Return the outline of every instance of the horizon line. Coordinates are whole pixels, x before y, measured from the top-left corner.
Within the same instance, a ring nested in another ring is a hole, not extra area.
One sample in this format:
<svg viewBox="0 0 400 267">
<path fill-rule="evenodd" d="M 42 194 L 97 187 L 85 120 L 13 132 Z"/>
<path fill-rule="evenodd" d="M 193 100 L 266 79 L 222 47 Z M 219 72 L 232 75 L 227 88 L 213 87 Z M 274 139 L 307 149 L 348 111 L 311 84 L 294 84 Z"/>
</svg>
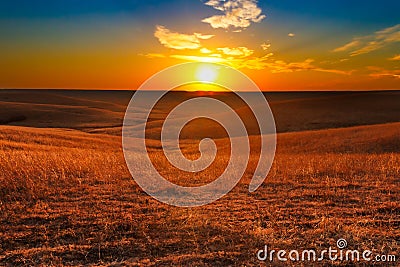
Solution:
<svg viewBox="0 0 400 267">
<path fill-rule="evenodd" d="M 332 89 L 307 89 L 279 90 L 274 89 L 264 90 L 259 90 L 262 92 L 269 93 L 267 92 L 273 93 L 288 92 L 286 93 L 307 92 L 383 92 L 400 91 L 400 88 L 396 89 L 394 88 L 392 89 L 370 89 L 372 90 L 364 89 L 340 89 L 336 90 Z M 61 90 L 68 91 L 131 91 L 135 92 L 139 89 L 119 88 L 0 88 L 0 90 L 51 90 L 58 91 L 56 90 L 63 91 Z M 233 93 L 233 91 L 223 91 L 201 90 L 168 90 L 175 92 L 183 92 L 192 93 L 201 92 L 224 93 Z M 153 89 L 151 90 L 145 90 L 150 92 L 153 91 L 165 91 L 161 89 Z M 242 93 L 251 93 L 257 91 L 236 91 Z"/>
</svg>

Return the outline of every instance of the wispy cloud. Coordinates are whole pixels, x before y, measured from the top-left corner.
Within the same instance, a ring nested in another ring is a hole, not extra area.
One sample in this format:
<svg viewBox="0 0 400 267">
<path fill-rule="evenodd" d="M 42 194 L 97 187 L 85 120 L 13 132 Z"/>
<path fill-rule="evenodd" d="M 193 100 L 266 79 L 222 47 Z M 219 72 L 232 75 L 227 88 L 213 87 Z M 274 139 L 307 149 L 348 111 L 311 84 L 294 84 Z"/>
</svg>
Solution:
<svg viewBox="0 0 400 267">
<path fill-rule="evenodd" d="M 371 77 L 376 78 L 385 78 L 400 79 L 400 70 L 389 70 L 379 67 L 371 66 L 367 68 L 372 72 L 368 75 Z"/>
<path fill-rule="evenodd" d="M 353 48 L 358 47 L 362 44 L 361 43 L 359 40 L 355 40 L 351 41 L 351 42 L 344 45 L 333 50 L 335 52 L 340 52 L 347 51 Z"/>
<path fill-rule="evenodd" d="M 266 67 L 270 69 L 272 73 L 288 73 L 302 71 L 314 71 L 330 73 L 338 74 L 343 75 L 350 75 L 352 71 L 345 71 L 334 69 L 327 69 L 320 67 L 316 66 L 313 59 L 306 59 L 306 60 L 298 62 L 287 62 L 280 60 L 269 63 L 266 64 Z"/>
<path fill-rule="evenodd" d="M 400 54 L 398 55 L 396 55 L 391 58 L 389 58 L 389 60 L 394 61 L 400 61 Z"/>
<path fill-rule="evenodd" d="M 249 69 L 260 70 L 265 69 L 267 66 L 266 61 L 274 54 L 270 53 L 269 54 L 259 57 L 246 58 L 234 57 L 225 58 L 220 54 L 214 54 L 207 56 L 202 56 L 180 55 L 172 55 L 169 57 L 178 59 L 199 62 L 205 62 L 222 63 L 233 67 L 237 69 L 241 69 L 245 68 Z"/>
<path fill-rule="evenodd" d="M 260 57 L 255 57 L 243 59 L 233 59 L 228 63 L 233 67 L 239 69 L 248 68 L 246 69 L 261 70 L 265 69 L 269 66 L 268 65 L 267 61 L 273 56 L 273 52 Z"/>
<path fill-rule="evenodd" d="M 261 47 L 264 51 L 269 49 L 271 46 L 272 45 L 268 43 L 267 45 L 267 43 L 263 43 L 262 45 L 261 43 Z"/>
<path fill-rule="evenodd" d="M 217 15 L 206 18 L 201 21 L 210 24 L 214 28 L 220 28 L 227 29 L 233 27 L 235 31 L 239 31 L 246 28 L 250 26 L 252 22 L 256 23 L 262 21 L 266 16 L 262 14 L 262 10 L 257 5 L 258 0 L 208 0 L 205 4 L 212 7 L 217 10 L 224 12 L 222 15 Z"/>
<path fill-rule="evenodd" d="M 315 69 L 316 67 L 311 64 L 315 61 L 312 59 L 307 59 L 301 62 L 294 62 L 288 63 L 284 61 L 281 60 L 275 61 L 272 63 L 268 64 L 268 66 L 271 70 L 271 72 L 276 73 L 288 72 L 292 72 Z"/>
<path fill-rule="evenodd" d="M 165 58 L 166 56 L 162 54 L 156 53 L 150 53 L 146 54 L 139 54 L 148 58 Z"/>
<path fill-rule="evenodd" d="M 225 47 L 221 48 L 218 48 L 216 49 L 226 55 L 230 56 L 243 57 L 247 57 L 253 54 L 254 52 L 253 50 L 249 49 L 246 47 L 240 47 L 234 48 Z"/>
<path fill-rule="evenodd" d="M 349 51 L 350 56 L 356 56 L 372 52 L 382 48 L 392 43 L 400 42 L 400 24 L 383 29 L 378 31 L 373 34 L 361 37 L 356 37 L 350 42 L 344 45 L 333 50 L 335 52 L 340 52 Z"/>
<path fill-rule="evenodd" d="M 224 58 L 221 54 L 214 54 L 207 56 L 178 55 L 172 55 L 169 57 L 187 61 L 220 63 L 228 65 L 238 69 L 264 70 L 268 70 L 272 73 L 290 73 L 302 71 L 313 71 L 331 73 L 341 75 L 350 75 L 353 71 L 346 71 L 334 69 L 328 69 L 320 67 L 315 65 L 313 59 L 307 59 L 303 61 L 297 62 L 286 62 L 281 60 L 271 61 L 271 57 L 275 54 L 270 53 L 259 57 L 247 57 L 243 58 L 237 57 Z"/>
<path fill-rule="evenodd" d="M 197 49 L 201 48 L 200 40 L 204 40 L 212 38 L 215 35 L 205 35 L 198 33 L 190 34 L 185 34 L 174 32 L 170 30 L 163 26 L 157 25 L 154 35 L 165 47 L 174 49 L 178 50 L 191 49 Z"/>
<path fill-rule="evenodd" d="M 216 54 L 212 54 L 214 55 L 206 56 L 201 56 L 183 55 L 172 55 L 169 57 L 188 61 L 200 62 L 217 63 L 225 63 L 228 61 Z"/>
<path fill-rule="evenodd" d="M 245 59 L 236 59 L 228 61 L 230 65 L 238 69 L 244 68 L 256 70 L 262 70 L 266 69 L 273 73 L 290 73 L 302 71 L 313 71 L 331 73 L 342 75 L 350 75 L 353 71 L 345 71 L 334 69 L 328 69 L 316 66 L 313 59 L 307 59 L 303 61 L 297 62 L 287 62 L 280 60 L 271 61 L 271 57 L 275 54 L 271 53 L 260 57 L 256 57 Z"/>
</svg>

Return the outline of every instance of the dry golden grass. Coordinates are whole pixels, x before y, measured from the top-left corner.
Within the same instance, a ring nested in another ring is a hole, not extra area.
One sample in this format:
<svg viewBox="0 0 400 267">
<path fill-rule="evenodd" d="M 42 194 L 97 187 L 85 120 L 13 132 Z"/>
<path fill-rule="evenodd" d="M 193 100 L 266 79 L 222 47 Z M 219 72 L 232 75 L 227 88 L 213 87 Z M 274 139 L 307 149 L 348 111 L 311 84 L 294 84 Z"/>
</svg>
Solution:
<svg viewBox="0 0 400 267">
<path fill-rule="evenodd" d="M 83 133 L 78 131 L 58 129 L 41 129 L 6 126 L 0 127 L 0 265 L 55 265 L 212 266 L 260 266 L 255 253 L 266 244 L 272 249 L 324 249 L 334 245 L 338 238 L 346 238 L 351 248 L 370 249 L 378 253 L 389 253 L 399 255 L 400 229 L 400 191 L 399 187 L 400 167 L 400 123 L 321 131 L 279 134 L 278 150 L 272 170 L 262 187 L 252 195 L 246 190 L 251 174 L 247 172 L 237 187 L 225 197 L 210 205 L 196 208 L 177 208 L 161 204 L 145 194 L 134 182 L 125 166 L 119 137 Z M 183 147 L 189 157 L 197 157 L 197 148 L 187 139 Z M 155 142 L 150 151 L 158 158 L 159 148 Z M 255 165 L 255 156 L 249 165 Z M 178 177 L 184 180 L 194 177 Z"/>
</svg>

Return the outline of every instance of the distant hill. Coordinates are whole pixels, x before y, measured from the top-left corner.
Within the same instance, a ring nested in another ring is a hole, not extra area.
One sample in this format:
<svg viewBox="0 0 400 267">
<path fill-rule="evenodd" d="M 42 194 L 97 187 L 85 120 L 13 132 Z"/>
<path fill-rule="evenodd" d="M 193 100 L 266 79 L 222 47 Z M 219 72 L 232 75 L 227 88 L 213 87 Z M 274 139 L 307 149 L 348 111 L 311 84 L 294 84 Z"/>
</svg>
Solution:
<svg viewBox="0 0 400 267">
<path fill-rule="evenodd" d="M 6 125 L 27 126 L 43 128 L 68 128 L 82 130 L 88 132 L 104 133 L 120 135 L 125 110 L 133 93 L 132 91 L 88 91 L 66 90 L 0 90 L 0 124 Z M 274 115 L 278 132 L 289 132 L 335 128 L 400 122 L 400 92 L 393 91 L 385 92 L 299 92 L 265 93 Z M 168 111 L 175 106 L 183 101 L 199 94 L 195 92 L 171 92 L 156 107 L 149 124 L 150 136 L 156 138 Z M 227 93 L 212 93 L 207 96 L 219 99 L 231 105 L 243 119 L 248 127 L 250 134 L 258 134 L 257 125 L 249 111 L 240 100 Z M 212 132 L 215 137 L 225 137 L 225 132 L 211 123 L 194 123 L 184 132 L 183 137 L 194 138 L 204 136 L 204 133 Z M 208 93 L 201 93 L 203 97 Z"/>
</svg>

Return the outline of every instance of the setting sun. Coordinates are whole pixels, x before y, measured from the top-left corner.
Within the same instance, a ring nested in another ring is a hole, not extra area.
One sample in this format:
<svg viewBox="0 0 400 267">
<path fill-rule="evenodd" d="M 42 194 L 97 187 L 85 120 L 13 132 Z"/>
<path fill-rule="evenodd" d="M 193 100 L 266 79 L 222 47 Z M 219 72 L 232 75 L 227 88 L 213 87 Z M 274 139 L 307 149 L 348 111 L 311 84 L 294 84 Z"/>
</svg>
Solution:
<svg viewBox="0 0 400 267">
<path fill-rule="evenodd" d="M 196 77 L 200 82 L 209 83 L 215 82 L 216 79 L 218 75 L 218 69 L 215 67 L 208 65 L 206 66 L 202 66 L 198 68 L 196 73 Z"/>
</svg>

